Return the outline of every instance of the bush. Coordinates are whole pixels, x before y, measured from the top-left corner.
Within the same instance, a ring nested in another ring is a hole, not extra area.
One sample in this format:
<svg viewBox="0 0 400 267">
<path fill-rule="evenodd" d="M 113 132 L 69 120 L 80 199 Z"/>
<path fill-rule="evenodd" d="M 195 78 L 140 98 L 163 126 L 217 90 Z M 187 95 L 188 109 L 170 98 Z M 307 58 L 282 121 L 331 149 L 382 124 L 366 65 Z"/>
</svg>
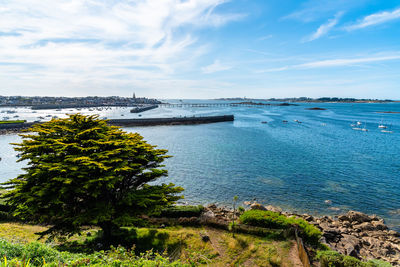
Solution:
<svg viewBox="0 0 400 267">
<path fill-rule="evenodd" d="M 0 238 L 0 266 L 139 266 L 154 267 L 159 266 L 174 267 L 189 266 L 177 261 L 170 262 L 169 258 L 152 251 L 148 251 L 137 256 L 133 252 L 122 247 L 111 247 L 111 250 L 96 252 L 90 255 L 74 253 L 60 252 L 55 249 L 43 244 L 37 243 L 31 243 L 27 245 L 17 244 L 10 243 Z"/>
<path fill-rule="evenodd" d="M 392 265 L 386 262 L 379 260 L 371 260 L 367 262 L 363 262 L 353 257 L 349 256 L 345 256 L 335 251 L 329 250 L 325 251 L 320 251 L 318 252 L 316 257 L 320 262 L 320 266 L 323 267 L 388 267 L 392 266 Z"/>
<path fill-rule="evenodd" d="M 160 214 L 161 217 L 177 218 L 180 217 L 199 217 L 202 212 L 204 209 L 204 207 L 200 205 L 196 206 L 174 206 L 163 209 Z"/>
<path fill-rule="evenodd" d="M 310 224 L 306 221 L 302 219 L 298 218 L 291 217 L 287 217 L 276 212 L 269 211 L 255 210 L 250 210 L 244 212 L 240 217 L 240 221 L 245 224 L 262 227 L 268 228 L 287 229 L 293 226 L 297 226 L 299 230 L 299 236 L 303 238 L 307 242 L 313 244 L 317 244 L 321 236 L 321 233 L 318 228 Z"/>
</svg>

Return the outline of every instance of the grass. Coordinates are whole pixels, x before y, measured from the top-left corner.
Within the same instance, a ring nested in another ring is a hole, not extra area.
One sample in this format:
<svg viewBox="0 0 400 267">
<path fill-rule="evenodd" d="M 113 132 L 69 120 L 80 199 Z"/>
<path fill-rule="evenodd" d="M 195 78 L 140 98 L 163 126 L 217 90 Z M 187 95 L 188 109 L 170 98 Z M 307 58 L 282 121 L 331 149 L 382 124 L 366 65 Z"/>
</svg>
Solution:
<svg viewBox="0 0 400 267">
<path fill-rule="evenodd" d="M 317 259 L 319 259 L 321 267 L 388 267 L 392 266 L 392 265 L 386 262 L 378 260 L 372 260 L 365 262 L 363 262 L 353 257 L 349 256 L 345 256 L 335 251 L 329 250 L 325 250 L 327 251 L 319 251 L 317 254 Z"/>
<path fill-rule="evenodd" d="M 27 121 L 25 120 L 6 120 L 4 121 L 0 121 L 0 124 L 15 123 L 23 123 Z"/>
<path fill-rule="evenodd" d="M 135 244 L 132 244 L 135 254 L 123 249 L 124 257 L 111 251 L 112 257 L 95 251 L 88 252 L 83 250 L 86 254 L 78 253 L 79 248 L 95 242 L 97 229 L 91 229 L 92 236 L 88 238 L 84 235 L 76 236 L 66 242 L 71 246 L 59 246 L 54 242 L 52 248 L 45 244 L 45 240 L 36 241 L 37 237 L 34 233 L 45 229 L 45 227 L 18 223 L 5 222 L 0 224 L 0 238 L 14 244 L 24 244 L 30 246 L 29 251 L 34 248 L 38 251 L 53 249 L 49 252 L 49 261 L 58 257 L 64 263 L 80 261 L 85 262 L 94 262 L 95 258 L 107 259 L 126 258 L 128 253 L 132 259 L 141 253 L 150 249 L 172 260 L 178 261 L 180 264 L 171 266 L 239 266 L 292 266 L 292 260 L 288 254 L 295 244 L 292 240 L 280 241 L 244 234 L 235 234 L 235 238 L 228 231 L 205 227 L 170 227 L 163 229 L 141 228 L 126 228 L 130 233 L 134 234 Z M 210 241 L 204 242 L 200 236 L 205 235 L 210 236 Z M 77 251 L 65 251 L 65 250 L 74 246 Z M 33 260 L 37 263 L 44 260 L 37 257 Z M 45 247 L 38 245 L 30 245 L 40 243 Z M 158 266 L 149 264 L 144 266 Z M 157 265 L 161 267 L 170 265 Z M 16 260 L 22 261 L 23 257 Z M 64 248 L 65 252 L 59 252 Z M 161 257 L 160 261 L 166 258 Z"/>
</svg>

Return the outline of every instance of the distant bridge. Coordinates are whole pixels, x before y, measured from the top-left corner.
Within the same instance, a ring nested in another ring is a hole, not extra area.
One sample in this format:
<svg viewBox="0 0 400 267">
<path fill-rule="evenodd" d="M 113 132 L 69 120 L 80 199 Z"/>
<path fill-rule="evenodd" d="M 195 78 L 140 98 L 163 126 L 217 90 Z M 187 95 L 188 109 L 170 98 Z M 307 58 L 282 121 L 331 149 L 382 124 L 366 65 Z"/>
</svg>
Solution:
<svg viewBox="0 0 400 267">
<path fill-rule="evenodd" d="M 244 106 L 247 107 L 262 106 L 266 107 L 271 105 L 270 104 L 266 104 L 248 103 L 173 103 L 175 104 L 168 103 L 164 103 L 162 104 L 158 104 L 159 107 L 194 107 L 198 108 L 205 107 L 240 107 Z"/>
</svg>

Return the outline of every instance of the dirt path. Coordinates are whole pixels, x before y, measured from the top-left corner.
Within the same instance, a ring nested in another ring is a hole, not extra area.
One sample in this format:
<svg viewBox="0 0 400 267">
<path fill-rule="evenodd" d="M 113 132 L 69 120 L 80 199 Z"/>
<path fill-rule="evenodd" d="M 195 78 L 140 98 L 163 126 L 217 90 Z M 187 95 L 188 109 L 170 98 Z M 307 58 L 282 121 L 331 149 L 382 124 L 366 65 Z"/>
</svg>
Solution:
<svg viewBox="0 0 400 267">
<path fill-rule="evenodd" d="M 299 254 L 296 242 L 294 240 L 292 243 L 292 246 L 289 252 L 289 258 L 293 265 L 291 266 L 296 267 L 303 267 L 303 265 L 298 255 L 300 255 Z"/>
</svg>

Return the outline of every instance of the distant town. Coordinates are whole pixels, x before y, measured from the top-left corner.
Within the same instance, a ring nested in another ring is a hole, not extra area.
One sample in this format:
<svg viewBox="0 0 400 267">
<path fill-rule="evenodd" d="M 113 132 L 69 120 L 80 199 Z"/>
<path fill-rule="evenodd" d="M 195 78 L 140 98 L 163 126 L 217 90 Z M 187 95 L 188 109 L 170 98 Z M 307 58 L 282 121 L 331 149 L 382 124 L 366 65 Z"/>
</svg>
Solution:
<svg viewBox="0 0 400 267">
<path fill-rule="evenodd" d="M 238 97 L 240 98 L 220 98 L 216 100 L 237 101 L 255 100 L 260 101 L 269 101 L 290 102 L 309 102 L 316 103 L 329 102 L 338 103 L 336 102 L 345 103 L 380 103 L 391 102 L 395 102 L 397 101 L 386 99 L 387 100 L 371 99 L 365 99 L 347 98 L 331 97 L 311 98 L 307 97 L 287 98 L 276 98 L 262 99 L 242 98 Z"/>
<path fill-rule="evenodd" d="M 161 102 L 155 99 L 151 99 L 143 97 L 136 97 L 134 93 L 133 96 L 129 98 L 129 97 L 112 96 L 106 97 L 93 96 L 83 97 L 53 97 L 31 96 L 0 96 L 0 106 L 29 106 L 34 109 L 49 108 L 63 108 L 86 107 L 116 106 L 133 106 L 137 105 L 150 104 L 160 104 Z"/>
</svg>

